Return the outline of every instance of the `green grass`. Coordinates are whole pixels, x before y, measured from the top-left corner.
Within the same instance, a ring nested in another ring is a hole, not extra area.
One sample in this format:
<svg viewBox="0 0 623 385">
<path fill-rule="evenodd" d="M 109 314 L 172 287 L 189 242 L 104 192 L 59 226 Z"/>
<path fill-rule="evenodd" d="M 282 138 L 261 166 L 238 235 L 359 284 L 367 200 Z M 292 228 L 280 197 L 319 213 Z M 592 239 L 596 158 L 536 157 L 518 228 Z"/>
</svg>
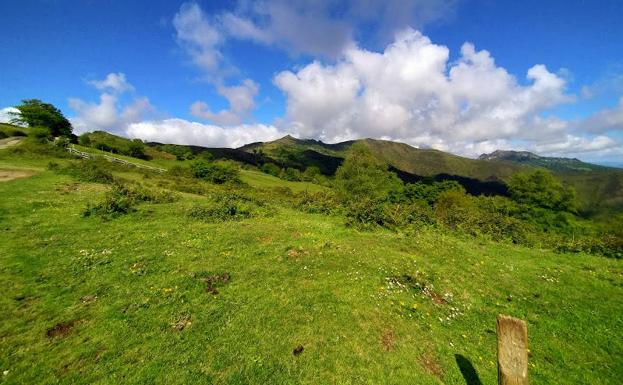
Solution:
<svg viewBox="0 0 623 385">
<path fill-rule="evenodd" d="M 324 191 L 326 188 L 317 184 L 306 182 L 287 181 L 258 171 L 250 170 L 241 170 L 241 180 L 253 187 L 260 188 L 266 188 L 283 187 L 288 188 L 294 192 L 300 192 L 304 191 L 313 192 Z"/>
<path fill-rule="evenodd" d="M 73 384 L 143 383 L 277 384 L 466 384 L 457 363 L 457 354 L 470 361 L 483 384 L 496 383 L 495 318 L 500 312 L 527 320 L 530 343 L 530 377 L 533 384 L 618 384 L 623 373 L 623 261 L 592 256 L 561 254 L 422 229 L 414 235 L 385 231 L 361 232 L 344 226 L 341 217 L 305 214 L 272 201 L 273 215 L 220 223 L 208 223 L 187 217 L 188 209 L 209 198 L 185 193 L 174 203 L 139 205 L 136 212 L 110 220 L 80 216 L 88 203 L 100 202 L 108 186 L 77 181 L 41 168 L 33 177 L 0 183 L 0 286 L 4 295 L 0 296 L 0 367 L 2 383 Z M 290 183 L 252 171 L 241 172 L 251 195 L 255 187 L 286 186 L 294 188 Z M 407 274 L 426 284 L 433 295 L 399 287 L 393 279 Z M 232 281 L 218 285 L 218 294 L 208 293 L 201 276 L 229 273 Z M 1 156 L 1 169 L 30 164 L 26 158 Z M 158 180 L 134 175 L 148 186 Z M 301 344 L 305 350 L 296 357 L 292 351 Z"/>
</svg>

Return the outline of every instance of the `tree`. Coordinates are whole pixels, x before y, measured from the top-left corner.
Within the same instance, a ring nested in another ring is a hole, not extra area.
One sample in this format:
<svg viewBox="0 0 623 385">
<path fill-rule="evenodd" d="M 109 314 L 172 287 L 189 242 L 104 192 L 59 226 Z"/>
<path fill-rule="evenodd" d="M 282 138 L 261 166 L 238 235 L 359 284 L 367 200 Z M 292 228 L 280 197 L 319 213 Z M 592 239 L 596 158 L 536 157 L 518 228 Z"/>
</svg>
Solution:
<svg viewBox="0 0 623 385">
<path fill-rule="evenodd" d="M 127 155 L 137 158 L 144 159 L 147 157 L 144 151 L 145 146 L 143 142 L 139 139 L 133 139 L 128 145 L 128 151 Z"/>
<path fill-rule="evenodd" d="M 518 173 L 512 176 L 508 185 L 512 198 L 517 202 L 555 211 L 559 211 L 576 212 L 576 207 L 575 191 L 572 187 L 564 185 L 549 172 L 545 170 L 539 169 L 534 171 Z"/>
<path fill-rule="evenodd" d="M 22 100 L 23 105 L 15 106 L 19 111 L 19 113 L 11 113 L 13 117 L 10 122 L 20 124 L 26 124 L 30 127 L 38 126 L 47 128 L 52 136 L 70 136 L 72 132 L 72 128 L 71 124 L 63 115 L 60 110 L 55 107 L 51 104 L 35 99 Z"/>
<path fill-rule="evenodd" d="M 388 171 L 388 166 L 378 160 L 364 144 L 360 143 L 355 143 L 351 148 L 343 164 L 338 168 L 335 178 L 335 183 L 338 193 L 342 199 L 349 201 L 378 200 L 385 200 L 391 192 L 400 191 L 403 187 L 402 183 L 395 173 Z"/>
</svg>

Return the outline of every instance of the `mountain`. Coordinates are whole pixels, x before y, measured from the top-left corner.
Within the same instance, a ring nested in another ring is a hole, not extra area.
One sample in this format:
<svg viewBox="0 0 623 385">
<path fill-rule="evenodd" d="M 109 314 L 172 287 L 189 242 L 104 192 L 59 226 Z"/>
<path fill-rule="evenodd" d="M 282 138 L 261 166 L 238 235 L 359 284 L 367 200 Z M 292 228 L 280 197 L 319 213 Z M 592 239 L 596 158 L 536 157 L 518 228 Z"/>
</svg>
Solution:
<svg viewBox="0 0 623 385">
<path fill-rule="evenodd" d="M 511 162 L 517 164 L 527 165 L 546 168 L 555 172 L 597 171 L 601 171 L 608 167 L 599 165 L 583 162 L 578 159 L 574 158 L 546 157 L 537 155 L 531 152 L 525 151 L 497 150 L 489 154 L 483 154 L 477 159 L 489 161 L 502 161 Z"/>
<path fill-rule="evenodd" d="M 523 166 L 496 162 L 490 162 L 462 157 L 437 150 L 416 148 L 404 143 L 373 139 L 363 139 L 332 144 L 323 143 L 322 141 L 297 139 L 289 136 L 270 142 L 248 144 L 238 149 L 245 151 L 266 154 L 274 158 L 282 160 L 301 160 L 311 156 L 310 151 L 331 157 L 344 158 L 349 148 L 355 143 L 364 143 L 377 158 L 399 170 L 423 177 L 432 177 L 439 174 L 456 175 L 483 180 L 496 180 L 505 179 L 524 168 Z"/>
<path fill-rule="evenodd" d="M 215 159 L 228 159 L 255 166 L 260 166 L 265 163 L 273 163 L 282 168 L 290 167 L 303 170 L 311 166 L 318 167 L 324 175 L 333 175 L 345 158 L 349 148 L 355 143 L 364 143 L 376 157 L 386 163 L 404 182 L 455 180 L 462 184 L 470 194 L 509 195 L 505 182 L 515 173 L 541 167 L 551 170 L 556 176 L 576 189 L 581 214 L 587 216 L 607 216 L 617 212 L 623 212 L 623 170 L 586 163 L 576 159 L 542 157 L 532 153 L 519 151 L 496 151 L 490 154 L 484 154 L 478 159 L 467 158 L 437 150 L 416 148 L 404 143 L 372 139 L 363 139 L 330 144 L 310 139 L 298 139 L 291 136 L 286 136 L 275 141 L 251 143 L 236 149 L 228 148 L 208 148 L 199 146 L 165 145 L 158 143 L 146 143 L 150 150 L 145 152 L 155 158 L 161 158 L 163 153 L 170 155 L 165 148 L 176 148 L 196 155 L 206 151 L 210 152 Z M 128 139 L 115 137 L 127 141 Z"/>
</svg>

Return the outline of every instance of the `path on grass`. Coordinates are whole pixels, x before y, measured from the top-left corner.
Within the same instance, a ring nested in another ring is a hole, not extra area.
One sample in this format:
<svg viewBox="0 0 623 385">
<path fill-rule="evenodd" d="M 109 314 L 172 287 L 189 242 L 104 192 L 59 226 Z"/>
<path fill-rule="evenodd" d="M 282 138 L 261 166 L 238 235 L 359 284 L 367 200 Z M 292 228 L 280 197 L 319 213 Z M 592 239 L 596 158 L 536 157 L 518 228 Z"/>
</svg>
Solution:
<svg viewBox="0 0 623 385">
<path fill-rule="evenodd" d="M 4 149 L 18 144 L 23 140 L 23 137 L 9 137 L 4 139 L 0 139 L 0 149 Z"/>
</svg>

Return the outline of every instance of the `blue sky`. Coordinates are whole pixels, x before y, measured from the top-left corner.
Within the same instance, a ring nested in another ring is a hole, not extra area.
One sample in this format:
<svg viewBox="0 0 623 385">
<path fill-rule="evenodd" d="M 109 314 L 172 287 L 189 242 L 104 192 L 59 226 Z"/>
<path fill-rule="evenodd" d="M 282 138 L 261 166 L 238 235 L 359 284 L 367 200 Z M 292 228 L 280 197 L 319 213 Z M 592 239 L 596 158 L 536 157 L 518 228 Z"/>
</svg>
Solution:
<svg viewBox="0 0 623 385">
<path fill-rule="evenodd" d="M 262 1 L 83 1 L 25 0 L 17 6 L 8 0 L 0 2 L 3 25 L 0 44 L 0 108 L 16 105 L 23 98 L 37 98 L 56 104 L 73 122 L 77 132 L 100 129 L 145 139 L 219 146 L 237 146 L 246 142 L 273 139 L 287 133 L 331 142 L 360 137 L 375 137 L 403 141 L 419 147 L 433 147 L 472 157 L 499 148 L 525 149 L 548 155 L 573 156 L 596 161 L 623 161 L 623 1 L 440 1 L 436 0 Z"/>
</svg>

